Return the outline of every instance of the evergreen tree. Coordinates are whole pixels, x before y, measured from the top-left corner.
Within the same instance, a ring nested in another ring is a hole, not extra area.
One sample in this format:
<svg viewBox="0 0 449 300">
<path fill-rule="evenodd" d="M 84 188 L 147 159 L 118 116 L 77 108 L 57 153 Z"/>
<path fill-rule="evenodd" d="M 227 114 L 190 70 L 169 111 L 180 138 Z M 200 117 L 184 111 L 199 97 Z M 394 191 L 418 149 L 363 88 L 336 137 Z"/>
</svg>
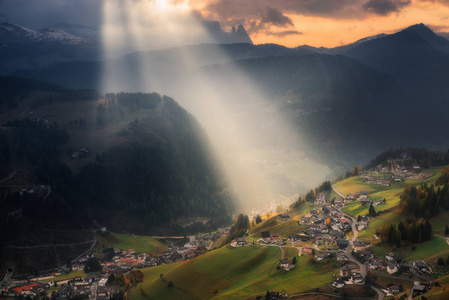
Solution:
<svg viewBox="0 0 449 300">
<path fill-rule="evenodd" d="M 369 214 L 371 217 L 375 217 L 377 214 L 372 203 L 371 202 L 369 209 Z"/>
<path fill-rule="evenodd" d="M 446 224 L 444 233 L 446 236 L 449 235 L 449 228 L 447 224 Z"/>
</svg>

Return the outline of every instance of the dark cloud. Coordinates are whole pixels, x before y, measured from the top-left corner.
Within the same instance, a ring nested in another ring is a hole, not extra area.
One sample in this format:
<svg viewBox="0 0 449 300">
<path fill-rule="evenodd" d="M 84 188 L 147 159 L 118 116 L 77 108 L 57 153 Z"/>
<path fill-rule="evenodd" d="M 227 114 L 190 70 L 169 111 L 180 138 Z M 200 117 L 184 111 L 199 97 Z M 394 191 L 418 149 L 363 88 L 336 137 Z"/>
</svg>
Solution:
<svg viewBox="0 0 449 300">
<path fill-rule="evenodd" d="M 269 0 L 205 0 L 209 2 L 201 13 L 204 18 L 211 20 L 218 20 L 223 25 L 228 28 L 233 25 L 243 24 L 249 33 L 259 33 L 267 31 L 273 26 L 281 27 L 294 26 L 293 21 L 289 15 L 300 15 L 326 17 L 334 19 L 363 19 L 367 14 L 363 11 L 362 6 L 368 0 L 340 0 L 336 1 L 322 0 L 279 0 L 275 1 Z M 275 29 L 271 32 L 277 32 Z"/>
<path fill-rule="evenodd" d="M 270 35 L 282 38 L 283 37 L 291 35 L 300 35 L 304 33 L 294 30 L 286 30 L 284 31 L 278 32 L 266 31 L 265 33 L 268 35 Z"/>
<path fill-rule="evenodd" d="M 384 16 L 388 15 L 394 12 L 399 12 L 402 8 L 411 4 L 411 0 L 369 0 L 368 2 L 363 5 L 363 9 L 367 12 L 379 15 Z"/>
<path fill-rule="evenodd" d="M 59 22 L 63 22 L 86 25 L 97 28 L 100 28 L 102 11 L 103 0 L 0 0 L 0 10 L 4 19 L 17 24 L 36 29 L 46 27 Z"/>
<path fill-rule="evenodd" d="M 268 7 L 265 11 L 261 19 L 261 22 L 267 24 L 271 24 L 280 27 L 294 26 L 292 19 L 287 16 L 286 16 L 280 11 L 276 9 Z"/>
</svg>

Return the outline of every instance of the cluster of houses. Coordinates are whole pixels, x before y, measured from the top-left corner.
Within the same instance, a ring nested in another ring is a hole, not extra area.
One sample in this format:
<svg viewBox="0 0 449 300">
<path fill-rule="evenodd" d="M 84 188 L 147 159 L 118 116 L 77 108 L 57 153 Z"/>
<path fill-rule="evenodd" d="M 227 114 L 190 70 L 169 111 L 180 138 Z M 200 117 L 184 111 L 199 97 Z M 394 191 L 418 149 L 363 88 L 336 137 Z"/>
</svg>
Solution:
<svg viewBox="0 0 449 300">
<path fill-rule="evenodd" d="M 370 184 L 374 184 L 389 187 L 391 184 L 391 180 L 376 178 L 369 174 L 369 173 L 365 171 L 360 174 L 359 175 L 360 178 L 364 178 L 366 183 Z M 402 177 L 398 177 L 401 179 L 399 181 L 403 180 L 402 179 Z M 386 169 L 383 170 L 387 171 Z"/>
<path fill-rule="evenodd" d="M 48 186 L 44 185 L 36 185 L 34 186 L 33 186 L 23 189 L 20 190 L 19 193 L 20 196 L 28 195 L 32 195 L 38 193 L 44 193 L 48 190 Z"/>
<path fill-rule="evenodd" d="M 73 159 L 82 158 L 90 156 L 90 154 L 89 150 L 83 147 L 78 150 L 73 152 L 71 155 Z"/>
<path fill-rule="evenodd" d="M 387 164 L 380 164 L 369 171 L 375 171 L 379 173 L 387 174 L 388 173 L 392 173 L 391 180 L 396 182 L 400 182 L 405 179 L 417 179 L 417 174 L 421 172 L 422 169 L 420 165 L 416 163 L 411 164 L 409 161 L 412 159 L 408 154 L 402 153 L 399 158 L 387 158 Z M 360 177 L 366 177 L 368 183 L 373 183 L 375 182 L 368 182 L 368 176 L 369 178 L 368 172 L 363 172 Z M 377 181 L 375 183 L 378 184 Z"/>
<path fill-rule="evenodd" d="M 337 239 L 341 239 L 345 235 L 345 231 L 351 230 L 352 221 L 337 209 L 332 207 L 323 206 L 321 209 L 313 209 L 305 216 L 301 218 L 301 224 L 310 224 L 310 228 L 298 234 L 301 238 L 305 238 L 309 240 L 313 240 L 316 245 L 331 244 L 336 244 Z"/>
<path fill-rule="evenodd" d="M 115 286 L 107 286 L 106 283 L 111 274 L 115 275 L 135 269 L 160 265 L 185 260 L 191 259 L 206 252 L 208 247 L 215 241 L 226 233 L 226 229 L 215 234 L 200 234 L 190 237 L 190 241 L 182 247 L 172 245 L 168 247 L 168 251 L 158 254 L 137 253 L 134 249 L 123 250 L 116 248 L 113 249 L 114 253 L 111 259 L 99 260 L 102 268 L 99 274 L 91 273 L 87 277 L 70 280 L 66 280 L 62 282 L 56 282 L 60 289 L 51 296 L 56 299 L 65 299 L 69 298 L 84 299 L 94 298 L 99 299 L 110 299 L 119 292 L 119 288 Z M 42 277 L 30 278 L 34 282 L 22 281 L 10 281 L 5 291 L 6 295 L 16 296 L 21 295 L 33 297 L 44 292 L 50 287 L 55 285 L 55 282 L 46 283 L 41 281 L 47 278 L 53 278 L 52 277 Z M 88 260 L 96 257 L 92 252 L 83 256 L 69 266 L 61 267 L 59 271 L 64 272 L 83 270 Z M 105 249 L 105 254 L 109 253 L 110 249 Z"/>
<path fill-rule="evenodd" d="M 383 204 L 385 204 L 385 199 L 378 199 L 374 200 L 374 201 L 367 196 L 367 192 L 363 191 L 361 191 L 358 198 L 355 197 L 357 196 L 353 193 L 348 194 L 348 196 L 344 198 L 343 197 L 339 197 L 334 199 L 334 206 L 339 209 L 340 209 L 346 204 L 344 203 L 351 202 L 357 200 L 359 201 L 360 205 L 364 206 L 368 206 L 372 204 L 374 205 L 372 206 L 377 206 Z"/>
<path fill-rule="evenodd" d="M 364 178 L 366 183 L 379 185 L 384 186 L 390 186 L 392 181 L 395 182 L 400 182 L 406 179 L 417 179 L 417 174 L 421 172 L 421 168 L 418 164 L 414 163 L 415 164 L 405 163 L 412 159 L 407 153 L 402 153 L 400 157 L 395 159 L 389 157 L 386 164 L 380 164 L 369 170 L 361 172 L 359 175 L 360 178 Z M 387 177 L 385 175 L 383 179 L 378 178 L 378 176 L 375 176 L 369 171 L 383 174 L 391 174 L 391 177 Z"/>
<path fill-rule="evenodd" d="M 326 205 L 326 201 L 325 197 L 326 197 L 325 193 L 322 192 L 320 193 L 316 196 L 316 198 L 314 202 L 315 205 L 322 206 Z"/>
<path fill-rule="evenodd" d="M 83 278 L 78 278 L 70 280 L 65 283 L 60 285 L 59 290 L 51 293 L 52 299 L 95 299 L 99 300 L 116 299 L 120 291 L 119 286 L 115 285 L 106 285 L 108 279 L 103 277 L 98 277 L 94 274 L 91 274 Z"/>
<path fill-rule="evenodd" d="M 1 296 L 14 297 L 38 298 L 40 297 L 60 300 L 73 299 L 91 299 L 104 300 L 116 298 L 120 291 L 119 286 L 106 284 L 108 280 L 103 270 L 99 277 L 94 273 L 90 273 L 84 277 L 80 277 L 73 279 L 56 282 L 45 282 L 44 280 L 51 277 L 44 277 L 39 280 L 34 280 L 36 279 L 9 282 L 10 288 L 5 287 L 1 292 Z M 59 287 L 50 293 L 47 291 L 52 287 Z"/>
</svg>

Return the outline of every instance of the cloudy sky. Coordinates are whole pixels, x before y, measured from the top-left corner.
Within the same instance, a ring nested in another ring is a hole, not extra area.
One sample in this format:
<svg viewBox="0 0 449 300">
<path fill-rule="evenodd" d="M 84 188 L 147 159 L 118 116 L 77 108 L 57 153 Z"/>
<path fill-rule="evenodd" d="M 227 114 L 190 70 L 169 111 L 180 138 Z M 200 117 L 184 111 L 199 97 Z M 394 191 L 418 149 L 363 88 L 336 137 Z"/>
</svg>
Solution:
<svg viewBox="0 0 449 300">
<path fill-rule="evenodd" d="M 180 7 L 204 19 L 220 21 L 224 29 L 229 31 L 232 25 L 243 24 L 255 43 L 276 43 L 288 46 L 307 45 L 331 47 L 349 43 L 361 38 L 382 33 L 390 33 L 417 23 L 424 23 L 437 32 L 449 32 L 449 0 L 275 0 L 119 0 L 0 0 L 0 19 L 11 21 L 32 28 L 42 28 L 61 21 L 82 24 L 100 28 L 103 19 L 103 1 L 126 1 L 132 3 L 138 3 L 144 1 L 153 2 L 160 6 L 176 8 Z"/>
</svg>

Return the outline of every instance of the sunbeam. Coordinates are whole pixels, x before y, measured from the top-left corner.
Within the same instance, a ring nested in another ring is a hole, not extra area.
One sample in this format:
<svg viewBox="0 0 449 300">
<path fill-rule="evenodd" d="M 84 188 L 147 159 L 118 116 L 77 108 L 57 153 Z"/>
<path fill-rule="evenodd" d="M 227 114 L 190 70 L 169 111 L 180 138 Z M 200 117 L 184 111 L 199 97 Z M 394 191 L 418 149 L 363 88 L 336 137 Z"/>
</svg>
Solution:
<svg viewBox="0 0 449 300">
<path fill-rule="evenodd" d="M 284 149 L 291 147 L 299 150 L 298 135 L 278 113 L 269 98 L 261 92 L 255 83 L 234 65 L 225 63 L 226 75 L 216 71 L 213 65 L 206 66 L 202 57 L 186 48 L 168 48 L 167 53 L 175 52 L 176 56 L 167 55 L 168 59 L 176 59 L 168 64 L 176 67 L 167 70 L 163 56 L 158 60 L 151 59 L 146 51 L 165 46 L 199 42 L 204 43 L 212 41 L 203 26 L 202 20 L 188 9 L 186 2 L 182 2 L 173 4 L 167 1 L 108 1 L 104 6 L 103 45 L 106 55 L 110 57 L 121 51 L 134 52 L 126 61 L 126 65 L 113 60 L 108 60 L 104 68 L 103 77 L 103 91 L 111 91 L 158 92 L 171 96 L 199 119 L 209 134 L 218 155 L 219 164 L 229 179 L 238 199 L 238 204 L 241 209 L 248 209 L 257 204 L 274 202 L 278 200 L 282 193 L 274 184 L 265 178 L 255 162 L 261 150 Z M 209 63 L 224 63 L 231 60 L 215 45 L 215 56 Z M 126 49 L 116 50 L 116 46 L 125 46 Z"/>
</svg>

